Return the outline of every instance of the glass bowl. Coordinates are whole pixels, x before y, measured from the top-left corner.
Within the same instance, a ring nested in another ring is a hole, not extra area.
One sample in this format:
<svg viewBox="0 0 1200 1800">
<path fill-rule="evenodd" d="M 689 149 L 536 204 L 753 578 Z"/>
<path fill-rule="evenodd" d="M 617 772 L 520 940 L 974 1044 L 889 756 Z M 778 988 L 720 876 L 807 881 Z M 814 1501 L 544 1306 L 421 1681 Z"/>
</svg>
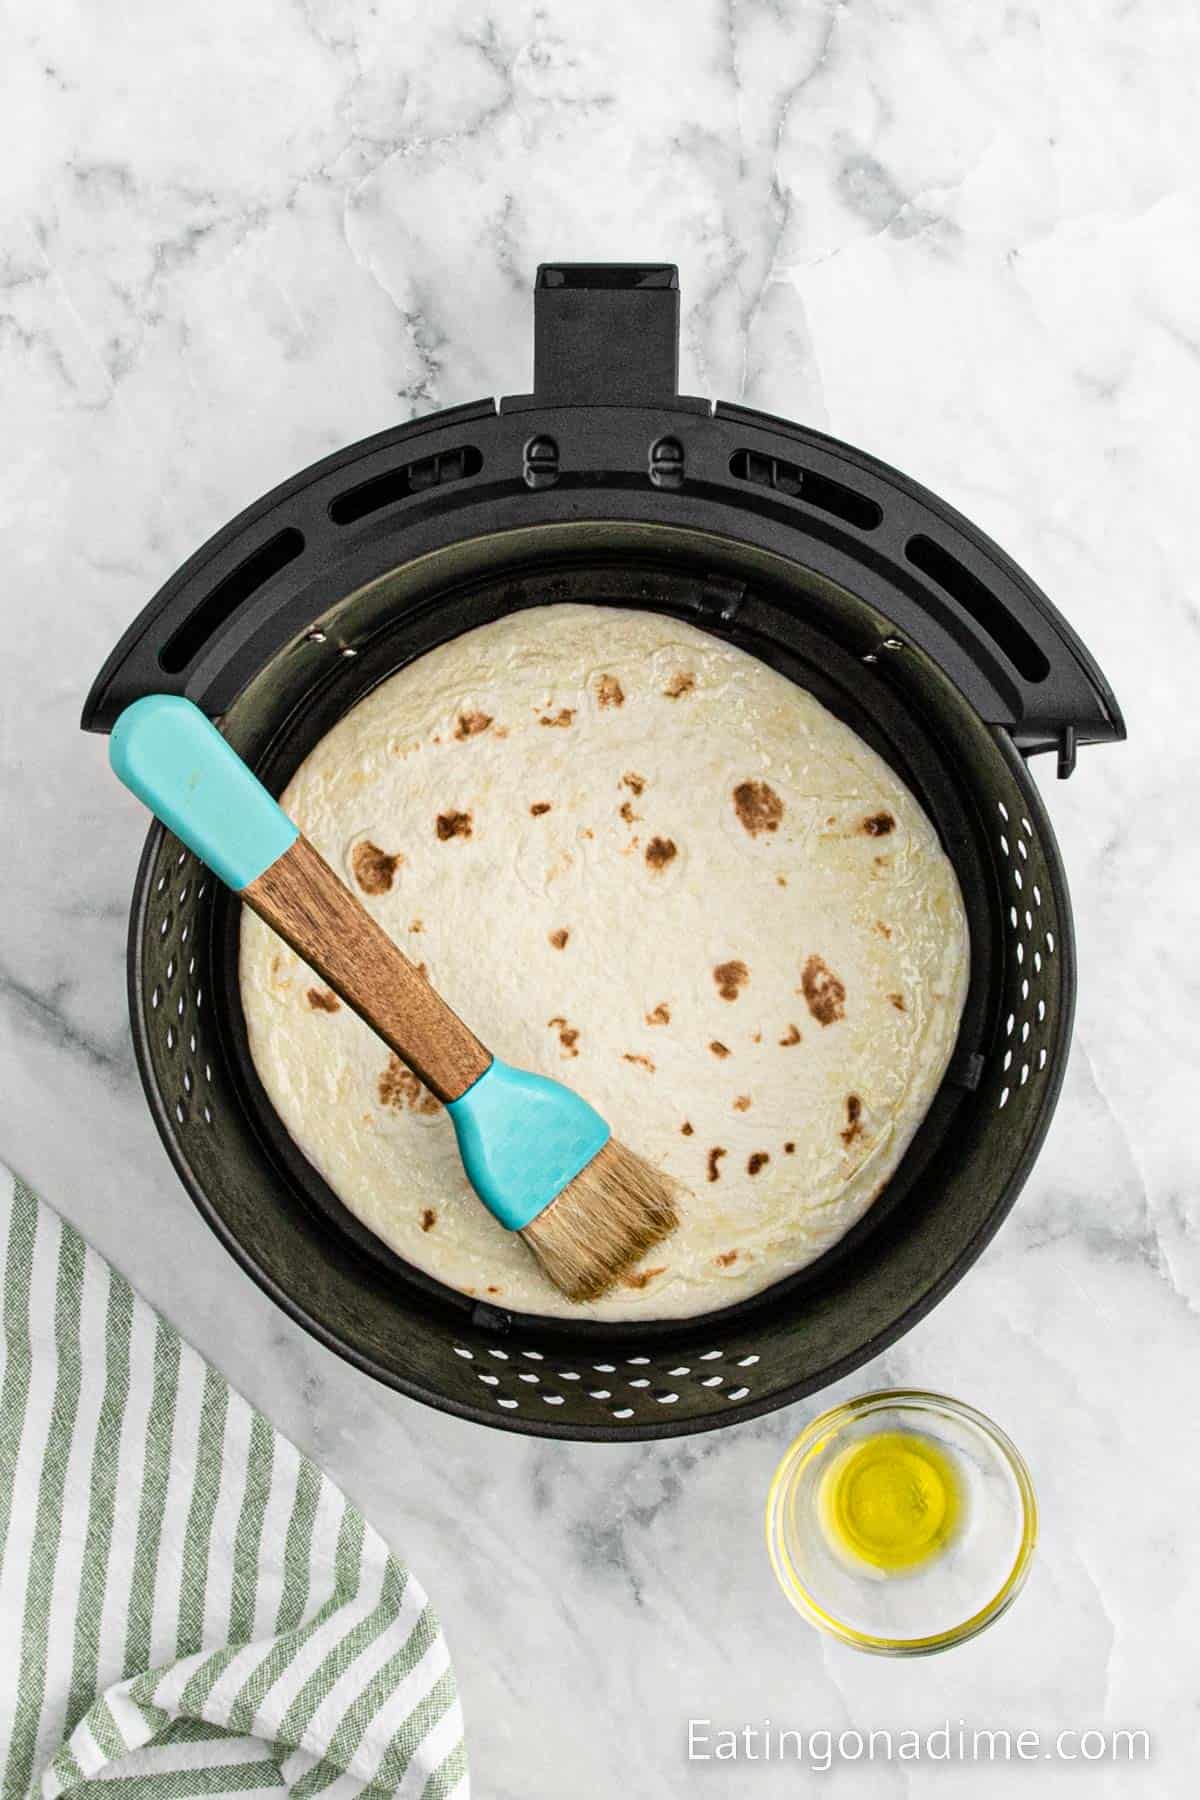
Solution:
<svg viewBox="0 0 1200 1800">
<path fill-rule="evenodd" d="M 864 1395 L 817 1416 L 791 1445 L 774 1475 L 766 1506 L 766 1543 L 777 1578 L 789 1600 L 812 1625 L 860 1650 L 889 1655 L 926 1655 L 964 1642 L 1000 1617 L 1019 1592 L 1028 1574 L 1037 1536 L 1037 1504 L 1028 1467 L 1008 1436 L 978 1410 L 946 1396 L 910 1389 Z"/>
</svg>

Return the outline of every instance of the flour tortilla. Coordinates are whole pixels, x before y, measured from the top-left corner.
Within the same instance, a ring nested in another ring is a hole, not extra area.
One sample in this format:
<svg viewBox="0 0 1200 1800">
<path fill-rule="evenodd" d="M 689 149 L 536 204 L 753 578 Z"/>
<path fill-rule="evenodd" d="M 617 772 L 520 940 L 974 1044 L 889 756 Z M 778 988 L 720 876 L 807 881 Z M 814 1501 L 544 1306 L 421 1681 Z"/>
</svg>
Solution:
<svg viewBox="0 0 1200 1800">
<path fill-rule="evenodd" d="M 378 920 L 497 1055 L 576 1086 L 631 1146 L 683 1182 L 682 1225 L 621 1288 L 587 1307 L 570 1304 L 543 1278 L 523 1244 L 493 1221 L 465 1182 L 447 1114 L 263 923 L 246 911 L 241 934 L 241 990 L 252 1055 L 268 1096 L 297 1145 L 354 1214 L 405 1260 L 465 1294 L 522 1312 L 613 1320 L 694 1316 L 741 1301 L 814 1260 L 860 1219 L 897 1167 L 943 1076 L 955 1042 L 968 979 L 968 933 L 955 873 L 922 809 L 887 764 L 809 694 L 746 653 L 660 614 L 548 605 L 462 635 L 399 672 L 342 719 L 303 762 L 282 804 Z"/>
</svg>

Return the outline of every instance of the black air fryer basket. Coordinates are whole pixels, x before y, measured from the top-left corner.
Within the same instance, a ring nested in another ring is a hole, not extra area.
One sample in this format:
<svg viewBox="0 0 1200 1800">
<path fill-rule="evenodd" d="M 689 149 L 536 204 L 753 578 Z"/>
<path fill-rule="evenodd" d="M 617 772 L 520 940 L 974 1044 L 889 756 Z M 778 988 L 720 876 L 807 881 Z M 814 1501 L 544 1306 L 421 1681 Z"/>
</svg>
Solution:
<svg viewBox="0 0 1200 1800">
<path fill-rule="evenodd" d="M 303 472 L 234 519 L 169 581 L 113 651 L 86 703 L 84 726 L 107 732 L 124 706 L 148 692 L 183 692 L 208 712 L 275 793 L 333 722 L 396 669 L 448 638 L 521 607 L 571 600 L 671 613 L 738 645 L 810 689 L 889 761 L 932 816 L 959 876 L 972 934 L 971 982 L 955 1057 L 903 1165 L 867 1217 L 817 1264 L 752 1300 L 697 1321 L 610 1326 L 519 1317 L 455 1294 L 404 1264 L 357 1223 L 294 1148 L 265 1098 L 249 1057 L 236 977 L 238 905 L 162 827 L 150 830 L 137 878 L 130 928 L 129 986 L 134 1040 L 147 1097 L 176 1169 L 214 1229 L 267 1293 L 330 1347 L 401 1392 L 476 1421 L 540 1435 L 601 1439 L 651 1437 L 703 1430 L 758 1414 L 819 1389 L 887 1346 L 940 1299 L 978 1256 L 1016 1199 L 1052 1116 L 1069 1051 L 1075 979 L 1069 896 L 1055 840 L 1025 758 L 1049 750 L 1067 777 L 1079 745 L 1123 738 L 1121 713 L 1096 663 L 1043 594 L 992 542 L 936 497 L 859 451 L 761 412 L 677 395 L 678 287 L 673 267 L 551 265 L 538 272 L 533 393 L 458 407 L 358 443 Z"/>
</svg>

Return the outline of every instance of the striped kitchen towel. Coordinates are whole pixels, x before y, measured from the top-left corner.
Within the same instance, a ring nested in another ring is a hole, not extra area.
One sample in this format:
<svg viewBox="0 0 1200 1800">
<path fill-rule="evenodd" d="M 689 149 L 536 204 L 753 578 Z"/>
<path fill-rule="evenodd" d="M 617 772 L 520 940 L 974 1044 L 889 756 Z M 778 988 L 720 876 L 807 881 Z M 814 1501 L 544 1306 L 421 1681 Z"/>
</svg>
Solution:
<svg viewBox="0 0 1200 1800">
<path fill-rule="evenodd" d="M 424 1592 L 337 1488 L 238 1395 L 54 1212 L 0 1167 L 0 1263 L 3 1267 L 0 1426 L 0 1800 L 87 1793 L 87 1800 L 182 1800 L 274 1790 L 306 1800 L 466 1797 L 468 1785 L 460 1708 L 445 1642 Z"/>
</svg>

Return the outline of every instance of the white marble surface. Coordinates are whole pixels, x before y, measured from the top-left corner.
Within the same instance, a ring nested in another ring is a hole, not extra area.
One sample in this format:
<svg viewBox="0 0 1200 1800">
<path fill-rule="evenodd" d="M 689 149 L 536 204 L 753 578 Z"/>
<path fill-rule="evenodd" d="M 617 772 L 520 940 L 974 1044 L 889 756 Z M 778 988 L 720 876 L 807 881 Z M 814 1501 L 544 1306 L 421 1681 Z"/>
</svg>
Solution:
<svg viewBox="0 0 1200 1800">
<path fill-rule="evenodd" d="M 905 0 L 547 3 L 518 0 L 249 0 L 106 7 L 10 0 L 2 30 L 0 656 L 4 899 L 0 914 L 0 1153 L 69 1215 L 247 1393 L 326 1466 L 419 1569 L 445 1619 L 464 1694 L 478 1793 L 493 1797 L 793 1794 L 814 1778 L 776 1765 L 687 1765 L 686 1718 L 812 1727 L 1149 1727 L 1154 1760 L 1133 1770 L 1039 1762 L 1029 1789 L 1179 1795 L 1195 1780 L 1200 1253 L 1196 1224 L 1198 617 L 1193 578 L 1200 365 L 1195 9 L 1184 0 Z M 124 915 L 144 822 L 75 725 L 83 691 L 121 629 L 183 556 L 243 503 L 323 452 L 416 412 L 526 385 L 532 269 L 541 257 L 677 259 L 685 297 L 684 389 L 759 404 L 866 446 L 945 494 L 1011 549 L 1081 629 L 1125 703 L 1130 744 L 1084 754 L 1069 786 L 1041 766 L 1077 905 L 1082 976 L 1077 1043 L 1054 1130 L 1019 1208 L 981 1264 L 933 1316 L 843 1390 L 907 1381 L 958 1392 L 996 1415 L 1029 1454 L 1045 1507 L 1041 1553 L 1028 1592 L 996 1630 L 947 1658 L 893 1665 L 824 1644 L 772 1588 L 758 1521 L 770 1469 L 813 1405 L 697 1440 L 640 1447 L 561 1446 L 488 1433 L 403 1402 L 357 1375 L 293 1327 L 235 1269 L 187 1202 L 159 1147 L 132 1068 L 124 1006 Z M 849 1795 L 1004 1793 L 1020 1773 L 852 1766 L 824 1778 Z"/>
</svg>

